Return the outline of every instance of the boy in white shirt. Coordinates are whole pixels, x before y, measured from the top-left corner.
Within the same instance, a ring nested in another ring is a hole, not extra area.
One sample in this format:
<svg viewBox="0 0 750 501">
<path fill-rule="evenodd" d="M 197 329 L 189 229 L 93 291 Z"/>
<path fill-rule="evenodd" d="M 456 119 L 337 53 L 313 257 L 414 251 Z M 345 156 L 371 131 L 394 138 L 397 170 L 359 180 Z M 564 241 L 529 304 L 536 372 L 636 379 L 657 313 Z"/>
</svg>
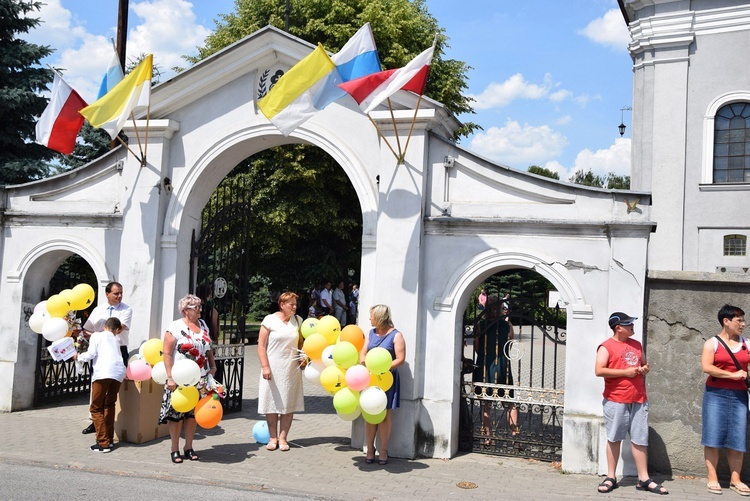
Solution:
<svg viewBox="0 0 750 501">
<path fill-rule="evenodd" d="M 123 327 L 119 319 L 115 317 L 110 317 L 104 322 L 103 331 L 93 333 L 89 340 L 89 346 L 86 352 L 75 355 L 75 359 L 84 362 L 93 361 L 93 372 L 91 380 L 91 397 L 90 412 L 96 432 L 97 444 L 92 445 L 90 449 L 96 452 L 111 452 L 114 435 L 115 407 L 121 383 L 125 376 L 126 370 L 122 357 L 119 340 L 115 336 L 122 331 Z"/>
</svg>

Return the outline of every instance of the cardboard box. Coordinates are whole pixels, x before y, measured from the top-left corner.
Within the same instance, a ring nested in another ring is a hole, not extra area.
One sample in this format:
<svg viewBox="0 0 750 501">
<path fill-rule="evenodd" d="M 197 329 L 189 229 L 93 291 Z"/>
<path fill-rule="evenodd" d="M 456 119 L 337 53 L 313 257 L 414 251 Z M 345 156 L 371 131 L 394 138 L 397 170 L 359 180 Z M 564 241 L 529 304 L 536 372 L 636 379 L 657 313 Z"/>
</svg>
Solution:
<svg viewBox="0 0 750 501">
<path fill-rule="evenodd" d="M 154 440 L 169 435 L 168 426 L 164 424 L 158 424 L 159 414 L 164 391 L 164 387 L 150 379 L 142 382 L 133 381 L 125 379 L 121 385 L 116 405 L 115 424 L 115 434 L 118 441 L 138 444 Z"/>
</svg>

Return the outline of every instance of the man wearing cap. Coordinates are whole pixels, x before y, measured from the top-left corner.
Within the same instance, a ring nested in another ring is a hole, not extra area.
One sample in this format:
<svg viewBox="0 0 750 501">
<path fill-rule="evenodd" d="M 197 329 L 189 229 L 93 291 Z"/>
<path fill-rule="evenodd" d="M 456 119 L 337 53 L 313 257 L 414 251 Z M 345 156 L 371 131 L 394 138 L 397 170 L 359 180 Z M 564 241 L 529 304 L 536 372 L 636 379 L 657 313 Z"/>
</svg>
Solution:
<svg viewBox="0 0 750 501">
<path fill-rule="evenodd" d="M 633 322 L 638 319 L 623 312 L 613 312 L 609 318 L 609 325 L 613 332 L 612 336 L 598 346 L 595 365 L 596 376 L 604 378 L 603 411 L 606 425 L 607 447 L 607 476 L 598 486 L 599 493 L 607 493 L 619 487 L 615 475 L 620 453 L 621 442 L 630 434 L 633 455 L 638 475 L 636 489 L 661 494 L 668 494 L 667 490 L 649 477 L 647 465 L 648 425 L 648 404 L 643 376 L 649 372 L 649 367 L 640 342 L 632 339 L 634 332 Z"/>
<path fill-rule="evenodd" d="M 119 341 L 123 362 L 127 367 L 129 356 L 127 348 L 128 344 L 129 328 L 131 324 L 132 314 L 132 309 L 126 304 L 122 302 L 123 294 L 123 289 L 121 284 L 117 282 L 110 282 L 105 287 L 105 292 L 107 303 L 103 303 L 93 309 L 83 327 L 84 334 L 87 338 L 94 332 L 101 332 L 106 321 L 111 317 L 115 317 L 120 320 L 122 327 L 121 332 L 116 335 L 117 340 Z M 82 431 L 83 434 L 94 433 L 95 429 L 93 423 Z"/>
</svg>

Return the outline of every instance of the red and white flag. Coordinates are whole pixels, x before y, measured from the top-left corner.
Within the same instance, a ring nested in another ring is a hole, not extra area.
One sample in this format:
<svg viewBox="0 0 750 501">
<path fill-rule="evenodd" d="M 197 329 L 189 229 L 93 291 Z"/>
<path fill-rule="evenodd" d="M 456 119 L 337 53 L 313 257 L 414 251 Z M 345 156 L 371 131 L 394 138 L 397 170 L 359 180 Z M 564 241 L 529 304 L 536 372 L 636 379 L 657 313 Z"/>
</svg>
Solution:
<svg viewBox="0 0 750 501">
<path fill-rule="evenodd" d="M 72 153 L 75 147 L 76 139 L 85 119 L 79 111 L 88 105 L 59 75 L 55 74 L 50 99 L 48 106 L 42 114 L 36 126 L 36 142 L 56 151 L 67 155 Z"/>
<path fill-rule="evenodd" d="M 353 97 L 365 113 L 369 113 L 384 101 L 399 90 L 408 90 L 421 95 L 424 91 L 435 46 L 434 44 L 417 56 L 404 67 L 380 72 L 369 75 L 340 84 L 339 86 Z"/>
</svg>

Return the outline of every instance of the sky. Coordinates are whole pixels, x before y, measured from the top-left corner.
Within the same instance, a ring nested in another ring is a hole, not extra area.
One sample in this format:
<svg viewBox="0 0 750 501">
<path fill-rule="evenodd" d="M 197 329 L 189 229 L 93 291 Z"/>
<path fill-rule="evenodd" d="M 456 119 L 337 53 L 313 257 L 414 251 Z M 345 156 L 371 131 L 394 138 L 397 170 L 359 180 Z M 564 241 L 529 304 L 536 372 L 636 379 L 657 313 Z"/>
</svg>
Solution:
<svg viewBox="0 0 750 501">
<path fill-rule="evenodd" d="M 461 146 L 493 161 L 524 171 L 533 164 L 558 172 L 563 181 L 579 170 L 630 175 L 631 111 L 632 89 L 632 61 L 626 48 L 631 37 L 615 0 L 461 0 L 459 9 L 455 0 L 427 0 L 427 7 L 449 38 L 444 58 L 463 60 L 470 66 L 467 93 L 475 99 L 475 115 L 459 116 L 459 120 L 475 122 L 484 129 L 460 141 Z M 45 0 L 41 10 L 32 14 L 43 22 L 24 39 L 56 49 L 44 62 L 61 69 L 65 80 L 89 102 L 93 101 L 113 50 L 110 40 L 116 36 L 118 0 Z M 235 0 L 130 0 L 127 55 L 128 61 L 144 53 L 154 53 L 154 62 L 162 71 L 161 82 L 174 75 L 170 68 L 190 66 L 182 56 L 195 54 L 222 14 L 234 12 Z M 617 127 L 623 120 L 628 129 L 621 138 Z"/>
</svg>

